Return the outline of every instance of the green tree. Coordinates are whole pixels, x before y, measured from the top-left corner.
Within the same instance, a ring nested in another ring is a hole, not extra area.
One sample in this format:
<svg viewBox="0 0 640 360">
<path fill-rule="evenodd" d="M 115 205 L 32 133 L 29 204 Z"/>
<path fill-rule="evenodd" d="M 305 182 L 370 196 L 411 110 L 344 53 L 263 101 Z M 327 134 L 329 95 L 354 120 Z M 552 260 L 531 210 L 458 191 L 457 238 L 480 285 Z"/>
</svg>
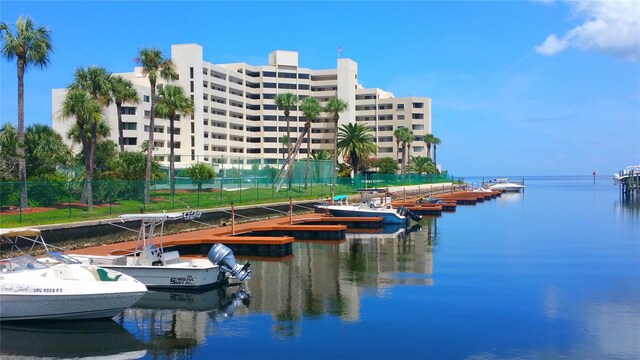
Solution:
<svg viewBox="0 0 640 360">
<path fill-rule="evenodd" d="M 196 183 L 198 187 L 198 191 L 202 191 L 202 182 L 208 180 L 215 178 L 215 172 L 213 168 L 209 165 L 205 163 L 196 163 L 187 168 L 186 170 L 188 174 L 192 180 L 195 185 Z"/>
<path fill-rule="evenodd" d="M 327 150 L 323 149 L 319 150 L 318 150 L 311 155 L 312 159 L 317 160 L 332 160 L 333 158 L 333 156 L 331 152 Z"/>
<path fill-rule="evenodd" d="M 278 109 L 284 111 L 286 121 L 287 131 L 287 135 L 286 133 L 288 143 L 287 144 L 288 151 L 287 164 L 288 169 L 287 176 L 289 189 L 291 185 L 292 165 L 291 143 L 290 124 L 290 110 L 296 107 L 298 100 L 295 94 L 286 92 L 288 93 L 284 93 L 276 95 L 274 102 Z"/>
<path fill-rule="evenodd" d="M 431 148 L 435 143 L 436 141 L 439 145 L 440 141 L 437 137 L 432 134 L 426 134 L 423 139 L 427 147 L 427 157 L 432 158 L 431 155 Z"/>
<path fill-rule="evenodd" d="M 332 197 L 335 196 L 335 190 L 338 167 L 338 139 L 339 127 L 338 129 L 339 114 L 347 111 L 348 107 L 348 103 L 345 101 L 336 97 L 330 99 L 325 107 L 325 112 L 333 114 L 334 126 L 334 155 L 333 176 L 332 193 Z"/>
<path fill-rule="evenodd" d="M 338 150 L 340 154 L 348 156 L 350 165 L 354 172 L 354 178 L 356 174 L 357 176 L 359 160 L 370 155 L 377 153 L 377 147 L 373 141 L 373 137 L 370 132 L 369 128 L 362 124 L 356 123 L 348 123 L 341 126 L 338 137 Z"/>
<path fill-rule="evenodd" d="M 123 103 L 127 103 L 138 104 L 140 101 L 137 91 L 130 80 L 125 79 L 120 76 L 111 76 L 111 96 L 116 106 L 117 111 L 118 129 L 118 143 L 120 148 L 120 152 L 124 152 L 124 138 L 123 133 L 122 110 Z"/>
<path fill-rule="evenodd" d="M 324 149 L 320 149 L 311 154 L 312 159 L 315 161 L 315 173 L 316 178 L 324 177 L 325 174 L 321 171 L 322 167 L 322 164 L 334 159 L 330 151 Z M 328 173 L 327 176 L 328 178 Z"/>
<path fill-rule="evenodd" d="M 169 119 L 170 127 L 169 131 L 170 133 L 170 154 L 169 158 L 170 162 L 170 186 L 171 194 L 173 195 L 175 191 L 175 170 L 174 147 L 174 136 L 175 130 L 174 125 L 175 121 L 179 119 L 180 115 L 191 115 L 195 111 L 193 101 L 184 92 L 183 87 L 172 85 L 167 85 L 159 90 L 156 108 L 157 115 L 160 117 Z"/>
<path fill-rule="evenodd" d="M 396 156 L 396 161 L 397 163 L 400 156 L 400 153 L 401 149 L 400 144 L 402 141 L 403 135 L 406 128 L 402 127 L 399 127 L 394 130 L 394 135 L 396 142 L 397 151 Z"/>
<path fill-rule="evenodd" d="M 16 129 L 9 123 L 5 123 L 0 130 L 0 181 L 12 182 L 18 180 L 18 173 L 17 134 Z"/>
<path fill-rule="evenodd" d="M 125 180 L 132 180 L 143 181 L 145 177 L 146 165 L 146 154 L 143 152 L 132 152 L 126 151 L 118 154 L 118 164 L 114 174 L 118 179 Z M 159 164 L 155 160 L 153 164 L 152 179 L 156 180 L 162 179 L 164 173 L 160 171 Z"/>
<path fill-rule="evenodd" d="M 289 148 L 289 143 L 290 145 L 289 139 L 287 135 L 282 135 L 279 140 L 282 145 L 282 149 L 283 151 L 282 155 L 284 161 L 285 159 L 285 152 L 284 150 Z"/>
<path fill-rule="evenodd" d="M 141 48 L 138 53 L 138 57 L 136 61 L 142 68 L 143 74 L 149 77 L 151 105 L 149 119 L 149 133 L 148 144 L 152 145 L 147 148 L 147 162 L 145 176 L 144 203 L 148 205 L 149 199 L 150 182 L 152 174 L 153 156 L 154 131 L 155 121 L 156 99 L 156 88 L 158 77 L 169 81 L 177 79 L 177 71 L 171 60 L 164 58 L 161 50 L 157 49 Z"/>
<path fill-rule="evenodd" d="M 411 147 L 411 143 L 415 140 L 415 137 L 412 131 L 406 128 L 402 128 L 405 129 L 402 139 L 403 149 L 403 173 L 406 173 L 406 167 L 410 156 L 409 151 Z"/>
<path fill-rule="evenodd" d="M 46 67 L 49 63 L 49 56 L 52 51 L 52 47 L 50 35 L 50 30 L 43 26 L 36 27 L 29 17 L 19 17 L 15 24 L 15 33 L 12 33 L 9 25 L 5 22 L 0 23 L 0 35 L 2 39 L 2 46 L 0 50 L 3 57 L 10 61 L 16 60 L 17 68 L 18 114 L 17 145 L 18 175 L 21 186 L 20 204 L 22 208 L 28 207 L 28 197 L 26 184 L 27 178 L 24 139 L 24 75 L 30 66 L 36 66 L 42 69 Z"/>
<path fill-rule="evenodd" d="M 437 169 L 437 163 L 436 156 L 437 146 L 441 144 L 441 140 L 439 138 L 435 137 L 432 139 L 432 143 L 434 148 L 434 154 L 433 159 L 434 165 Z"/>
<path fill-rule="evenodd" d="M 383 174 L 395 174 L 399 170 L 399 166 L 397 160 L 388 157 L 385 157 L 377 159 L 375 164 L 378 169 L 378 173 Z"/>
<path fill-rule="evenodd" d="M 305 190 L 308 185 L 309 161 L 311 154 L 312 133 L 311 128 L 311 124 L 312 120 L 318 117 L 322 109 L 317 99 L 313 97 L 307 97 L 302 100 L 300 107 L 306 120 L 305 125 L 305 130 L 307 134 L 307 155 L 306 159 L 305 180 Z"/>
<path fill-rule="evenodd" d="M 111 100 L 111 74 L 106 71 L 103 67 L 95 66 L 90 66 L 85 69 L 79 67 L 74 74 L 74 81 L 69 86 L 69 90 L 74 90 L 83 91 L 87 94 L 100 105 L 99 115 L 101 120 L 102 107 L 110 104 Z M 85 148 L 83 142 L 83 150 L 87 159 L 86 164 L 87 168 L 86 173 L 88 177 L 88 181 L 85 186 L 81 200 L 88 203 L 88 211 L 92 210 L 92 205 L 89 205 L 93 197 L 92 186 L 93 174 L 95 166 L 95 158 L 97 145 L 99 140 L 98 129 L 99 120 L 86 122 L 83 126 L 78 126 L 78 130 L 85 133 L 88 147 Z"/>
<path fill-rule="evenodd" d="M 94 144 L 97 142 L 90 139 L 87 133 L 86 129 L 90 127 L 97 129 L 97 124 L 101 118 L 101 108 L 100 103 L 83 90 L 73 89 L 68 91 L 63 102 L 60 113 L 60 117 L 64 119 L 72 117 L 76 119 L 75 124 L 78 128 L 78 132 L 84 153 L 85 177 L 85 189 L 83 192 L 87 198 L 87 210 L 91 211 L 93 206 L 91 181 L 93 176 L 94 164 L 93 154 L 95 154 L 94 147 L 90 144 Z M 95 135 L 93 139 L 97 139 Z"/>
<path fill-rule="evenodd" d="M 51 175 L 58 172 L 57 168 L 70 163 L 72 158 L 71 150 L 64 142 L 62 137 L 49 126 L 39 124 L 35 124 L 28 127 L 25 132 L 26 164 L 28 174 L 30 178 L 36 178 L 41 181 L 44 181 Z"/>
<path fill-rule="evenodd" d="M 420 174 L 431 174 L 438 173 L 431 159 L 427 157 L 418 156 L 416 157 L 411 157 L 408 166 L 408 170 L 413 173 Z"/>
</svg>

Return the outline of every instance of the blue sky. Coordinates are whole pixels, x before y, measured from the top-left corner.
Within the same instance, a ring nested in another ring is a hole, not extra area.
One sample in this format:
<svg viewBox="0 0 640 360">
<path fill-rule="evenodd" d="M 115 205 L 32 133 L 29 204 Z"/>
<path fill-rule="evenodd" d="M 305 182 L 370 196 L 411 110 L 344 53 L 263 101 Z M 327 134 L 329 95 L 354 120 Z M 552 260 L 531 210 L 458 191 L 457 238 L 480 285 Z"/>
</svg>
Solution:
<svg viewBox="0 0 640 360">
<path fill-rule="evenodd" d="M 47 70 L 31 68 L 25 78 L 25 122 L 52 125 L 50 89 L 68 86 L 75 68 L 99 64 L 113 72 L 131 71 L 139 47 L 159 47 L 169 56 L 171 43 L 198 43 L 204 46 L 204 60 L 215 63 L 244 62 L 255 65 L 266 64 L 268 53 L 276 49 L 299 51 L 299 66 L 315 69 L 335 68 L 338 45 L 343 49 L 342 55 L 358 62 L 360 82 L 366 87 L 378 87 L 399 96 L 424 96 L 432 98 L 432 132 L 442 140 L 436 159 L 454 176 L 583 175 L 608 174 L 640 161 L 640 1 L 566 1 L 318 2 L 58 2 L 0 1 L 0 19 L 11 24 L 21 15 L 29 15 L 38 25 L 47 25 L 52 31 L 54 52 Z M 17 124 L 17 94 L 15 62 L 0 61 L 1 89 L 0 122 Z"/>
</svg>

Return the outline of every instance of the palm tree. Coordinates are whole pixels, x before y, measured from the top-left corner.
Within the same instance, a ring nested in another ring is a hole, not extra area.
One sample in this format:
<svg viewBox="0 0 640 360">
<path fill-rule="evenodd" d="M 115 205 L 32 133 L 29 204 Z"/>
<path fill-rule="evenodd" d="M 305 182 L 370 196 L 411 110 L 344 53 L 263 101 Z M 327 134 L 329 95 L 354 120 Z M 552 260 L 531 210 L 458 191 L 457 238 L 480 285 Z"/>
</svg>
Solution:
<svg viewBox="0 0 640 360">
<path fill-rule="evenodd" d="M 403 148 L 403 173 L 406 173 L 406 165 L 409 159 L 409 151 L 411 144 L 415 139 L 415 137 L 412 131 L 407 128 L 402 128 L 404 129 L 404 133 L 402 138 Z"/>
<path fill-rule="evenodd" d="M 348 155 L 350 162 L 350 164 L 354 172 L 354 178 L 358 172 L 358 164 L 360 159 L 368 156 L 377 153 L 377 147 L 373 141 L 373 137 L 370 132 L 369 128 L 362 124 L 356 123 L 348 123 L 343 125 L 339 130 L 338 140 L 338 144 L 339 153 L 343 155 Z"/>
<path fill-rule="evenodd" d="M 432 134 L 426 134 L 423 139 L 427 147 L 427 157 L 432 158 L 431 155 L 431 147 L 433 144 L 435 139 L 438 139 Z"/>
<path fill-rule="evenodd" d="M 52 51 L 50 32 L 45 26 L 35 27 L 32 21 L 29 17 L 19 17 L 15 24 L 15 33 L 11 32 L 9 25 L 5 22 L 0 23 L 0 34 L 2 38 L 2 48 L 0 49 L 1 55 L 11 62 L 15 57 L 17 62 L 18 110 L 17 148 L 19 180 L 21 188 L 20 204 L 22 208 L 28 207 L 27 187 L 26 186 L 27 177 L 25 157 L 24 134 L 24 74 L 30 66 L 36 66 L 44 69 L 49 64 L 49 56 Z"/>
<path fill-rule="evenodd" d="M 339 130 L 338 128 L 339 114 L 345 112 L 348 108 L 348 103 L 336 97 L 329 100 L 325 108 L 325 112 L 333 114 L 334 126 L 334 159 L 332 180 L 332 199 L 335 194 L 335 190 L 337 174 L 338 143 L 338 134 Z"/>
<path fill-rule="evenodd" d="M 63 118 L 76 117 L 75 125 L 77 125 L 79 131 L 78 133 L 84 150 L 85 174 L 85 190 L 82 194 L 86 194 L 88 212 L 92 210 L 93 201 L 92 196 L 92 188 L 91 184 L 94 166 L 93 161 L 93 152 L 96 148 L 89 143 L 95 144 L 97 141 L 91 141 L 88 137 L 87 127 L 97 128 L 97 124 L 101 117 L 101 104 L 84 91 L 77 89 L 71 89 L 66 95 L 59 115 Z"/>
<path fill-rule="evenodd" d="M 77 90 L 86 92 L 91 98 L 98 102 L 101 107 L 109 105 L 111 101 L 111 74 L 106 71 L 103 67 L 91 66 L 86 69 L 82 68 L 76 69 L 74 76 L 74 81 L 67 87 L 71 90 Z M 86 123 L 87 127 L 78 126 L 80 131 L 86 132 L 88 148 L 83 146 L 84 153 L 90 158 L 86 165 L 93 167 L 88 173 L 93 176 L 95 165 L 96 150 L 99 137 L 97 132 L 99 121 Z M 85 202 L 88 197 L 91 184 L 85 182 L 85 187 L 82 198 Z M 93 181 L 92 177 L 89 181 Z"/>
<path fill-rule="evenodd" d="M 277 108 L 284 111 L 286 121 L 287 131 L 287 135 L 288 158 L 287 162 L 288 170 L 288 180 L 289 188 L 291 185 L 292 165 L 290 125 L 290 109 L 295 108 L 298 102 L 298 98 L 292 93 L 284 93 L 276 95 L 274 101 Z"/>
<path fill-rule="evenodd" d="M 403 135 L 404 130 L 402 129 L 406 129 L 403 127 L 399 127 L 394 130 L 394 136 L 396 140 L 397 151 L 396 160 L 397 163 L 398 159 L 398 158 L 400 154 L 400 145 L 401 139 Z"/>
<path fill-rule="evenodd" d="M 175 190 L 174 157 L 174 122 L 179 118 L 179 114 L 186 115 L 190 115 L 194 113 L 194 105 L 190 98 L 185 93 L 182 87 L 173 85 L 167 85 L 159 90 L 156 110 L 159 117 L 168 118 L 170 123 L 170 144 L 170 182 L 171 194 L 173 194 Z"/>
<path fill-rule="evenodd" d="M 62 136 L 55 131 L 50 126 L 39 124 L 34 124 L 26 128 L 25 135 L 26 161 L 28 172 L 31 177 L 36 177 L 43 181 L 47 179 L 50 175 L 56 174 L 58 166 L 71 163 L 72 155 L 70 149 L 64 142 Z"/>
<path fill-rule="evenodd" d="M 310 157 L 314 160 L 321 161 L 332 160 L 333 156 L 331 152 L 327 150 L 323 149 L 322 149 L 315 152 Z"/>
<path fill-rule="evenodd" d="M 437 171 L 435 167 L 430 158 L 426 157 L 418 156 L 416 157 L 411 157 L 408 166 L 409 171 L 414 173 L 421 174 L 425 173 L 430 174 L 436 173 Z"/>
<path fill-rule="evenodd" d="M 215 172 L 213 168 L 209 165 L 205 163 L 195 163 L 185 170 L 189 175 L 193 182 L 193 183 L 197 184 L 199 193 L 202 189 L 202 185 L 203 181 L 209 180 L 215 178 Z"/>
<path fill-rule="evenodd" d="M 7 122 L 0 129 L 0 181 L 13 182 L 18 178 L 17 143 L 17 134 L 15 129 L 11 124 Z"/>
<path fill-rule="evenodd" d="M 436 151 L 437 145 L 439 145 L 441 144 L 441 140 L 439 138 L 435 137 L 432 139 L 432 143 L 434 147 L 434 153 L 433 162 L 437 169 L 436 155 Z"/>
<path fill-rule="evenodd" d="M 149 191 L 152 171 L 153 159 L 153 152 L 155 117 L 156 89 L 157 81 L 159 77 L 168 81 L 177 79 L 177 72 L 171 60 L 164 58 L 160 49 L 153 49 L 143 48 L 139 50 L 139 56 L 136 61 L 142 68 L 144 75 L 148 76 L 150 85 L 150 90 L 151 106 L 150 111 L 148 147 L 147 158 L 147 162 L 145 174 L 145 183 L 144 200 L 145 206 L 149 201 Z"/>
<path fill-rule="evenodd" d="M 280 143 L 282 144 L 282 149 L 285 150 L 286 147 L 287 149 L 290 143 L 287 135 L 282 135 L 280 139 Z M 284 151 L 283 152 L 282 154 L 283 160 L 285 160 L 285 155 Z"/>
<path fill-rule="evenodd" d="M 118 143 L 120 148 L 120 152 L 124 152 L 124 138 L 123 133 L 122 110 L 122 104 L 126 102 L 136 104 L 140 102 L 138 94 L 131 81 L 118 76 L 113 76 L 111 79 L 111 95 L 116 106 L 118 121 Z"/>
<path fill-rule="evenodd" d="M 312 119 L 317 118 L 321 111 L 321 107 L 317 99 L 313 97 L 307 97 L 302 100 L 301 105 L 301 109 L 306 119 L 305 126 L 305 131 L 307 134 L 307 156 L 306 160 L 305 181 L 305 189 L 307 188 L 309 168 L 309 161 L 311 153 L 311 134 L 312 136 L 311 127 L 311 123 Z"/>
</svg>

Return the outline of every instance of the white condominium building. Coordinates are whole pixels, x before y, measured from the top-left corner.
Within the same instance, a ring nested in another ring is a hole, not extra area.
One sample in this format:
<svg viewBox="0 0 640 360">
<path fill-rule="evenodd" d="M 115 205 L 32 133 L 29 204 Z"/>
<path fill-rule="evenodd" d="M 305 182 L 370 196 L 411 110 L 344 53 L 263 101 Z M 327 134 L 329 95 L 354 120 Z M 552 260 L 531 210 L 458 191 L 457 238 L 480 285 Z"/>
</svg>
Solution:
<svg viewBox="0 0 640 360">
<path fill-rule="evenodd" d="M 193 116 L 182 117 L 175 122 L 174 143 L 176 168 L 183 168 L 197 162 L 208 162 L 217 168 L 240 167 L 250 167 L 254 164 L 280 164 L 287 151 L 280 140 L 287 132 L 284 113 L 276 108 L 274 99 L 277 94 L 291 92 L 300 99 L 312 95 L 324 106 L 331 97 L 338 97 L 348 103 L 348 110 L 340 115 L 339 124 L 358 122 L 370 128 L 378 149 L 378 157 L 390 157 L 401 161 L 402 155 L 398 157 L 394 130 L 403 127 L 411 129 L 416 137 L 410 148 L 409 156 L 427 156 L 423 136 L 431 132 L 431 100 L 426 97 L 395 98 L 391 93 L 375 88 L 363 88 L 358 82 L 357 63 L 347 58 L 338 58 L 336 69 L 316 70 L 298 67 L 298 52 L 277 50 L 269 54 L 268 65 L 250 65 L 245 63 L 215 64 L 203 60 L 203 48 L 197 44 L 171 45 L 171 58 L 180 77 L 172 83 L 181 86 L 194 101 L 195 111 Z M 141 100 L 139 104 L 123 104 L 124 140 L 125 150 L 139 151 L 143 142 L 148 138 L 150 103 L 149 80 L 137 66 L 133 72 L 115 74 L 131 80 L 137 89 Z M 312 122 L 311 152 L 323 149 L 333 151 L 334 126 L 333 114 L 323 113 Z M 154 129 L 154 154 L 161 165 L 169 165 L 169 120 L 156 117 Z M 53 89 L 52 97 L 53 128 L 65 137 L 73 119 L 60 120 L 59 112 L 67 89 Z M 301 111 L 293 109 L 290 114 L 291 142 L 295 142 L 304 129 L 305 119 Z M 111 139 L 118 144 L 117 114 L 115 105 L 110 105 L 104 115 L 111 129 Z M 306 139 L 298 152 L 306 159 Z"/>
</svg>

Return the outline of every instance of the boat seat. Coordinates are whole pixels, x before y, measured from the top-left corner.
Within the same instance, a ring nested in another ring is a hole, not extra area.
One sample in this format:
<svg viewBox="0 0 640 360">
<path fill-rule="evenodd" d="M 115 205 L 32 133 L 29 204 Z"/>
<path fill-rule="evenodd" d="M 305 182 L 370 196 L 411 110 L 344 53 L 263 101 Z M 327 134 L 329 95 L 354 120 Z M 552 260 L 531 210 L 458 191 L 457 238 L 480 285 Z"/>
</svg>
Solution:
<svg viewBox="0 0 640 360">
<path fill-rule="evenodd" d="M 122 274 L 119 274 L 112 278 L 113 277 L 109 276 L 108 271 L 102 268 L 96 268 L 96 271 L 98 275 L 100 281 L 118 281 Z"/>
<path fill-rule="evenodd" d="M 177 251 L 171 251 L 169 252 L 163 252 L 161 255 L 161 260 L 166 263 L 167 262 L 173 260 L 175 260 L 179 258 L 179 252 Z"/>
</svg>

